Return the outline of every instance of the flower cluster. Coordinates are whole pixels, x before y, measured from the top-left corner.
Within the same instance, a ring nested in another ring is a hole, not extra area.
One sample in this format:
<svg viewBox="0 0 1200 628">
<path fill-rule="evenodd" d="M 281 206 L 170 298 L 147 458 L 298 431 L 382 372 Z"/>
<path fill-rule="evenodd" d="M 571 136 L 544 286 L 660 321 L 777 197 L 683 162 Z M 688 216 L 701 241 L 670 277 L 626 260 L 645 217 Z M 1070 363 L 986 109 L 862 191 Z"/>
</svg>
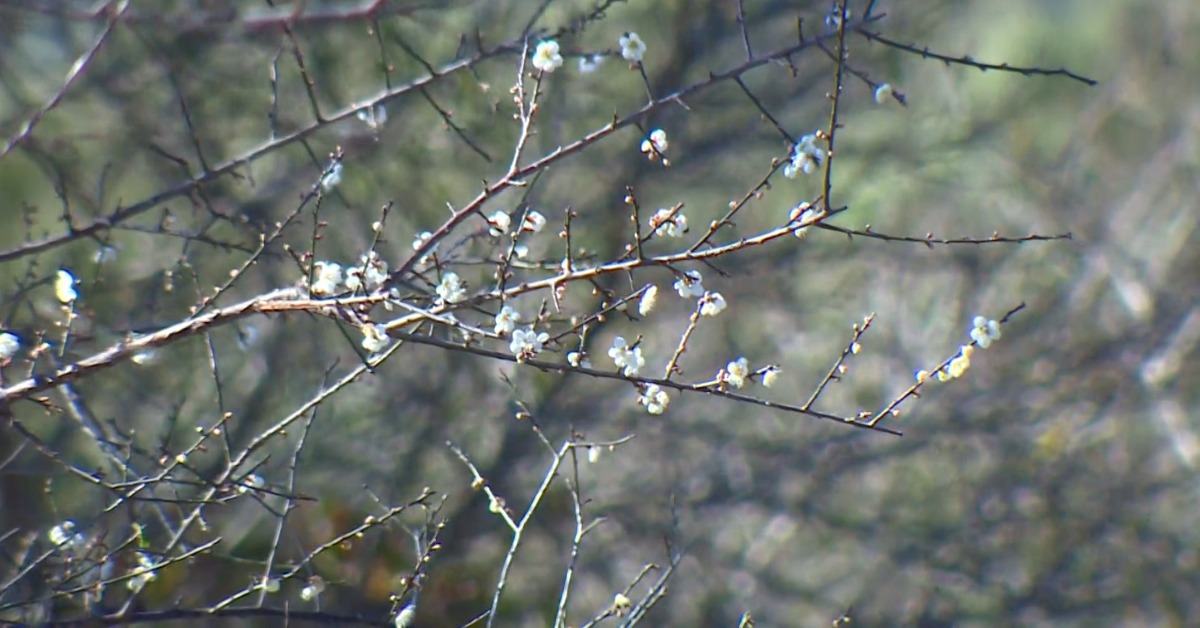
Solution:
<svg viewBox="0 0 1200 628">
<path fill-rule="evenodd" d="M 959 354 L 948 363 L 945 367 L 938 370 L 935 374 L 939 382 L 946 382 L 963 376 L 970 367 L 970 360 L 975 350 L 974 346 L 969 345 L 961 346 Z M 925 381 L 929 375 L 927 372 L 922 371 L 916 376 L 919 382 Z"/>
<path fill-rule="evenodd" d="M 784 175 L 788 178 L 795 178 L 798 173 L 810 174 L 825 160 L 825 151 L 816 145 L 818 134 L 809 134 L 802 137 L 799 143 L 794 146 L 793 151 L 788 163 L 784 168 Z"/>
<path fill-rule="evenodd" d="M 313 269 L 312 282 L 309 288 L 310 294 L 317 296 L 329 296 L 338 292 L 344 281 L 343 267 L 338 264 L 322 260 L 316 262 Z"/>
<path fill-rule="evenodd" d="M 650 221 L 650 225 L 654 230 L 655 237 L 682 237 L 688 230 L 688 222 L 686 216 L 676 210 L 672 216 L 673 209 L 658 209 Z"/>
<path fill-rule="evenodd" d="M 58 549 L 66 551 L 73 551 L 83 547 L 86 542 L 84 536 L 76 531 L 77 527 L 74 521 L 68 519 L 52 527 L 47 534 L 49 541 Z"/>
<path fill-rule="evenodd" d="M 356 291 L 363 290 L 370 291 L 381 286 L 388 279 L 389 265 L 374 250 L 360 256 L 360 265 L 344 268 L 337 263 L 321 260 L 314 263 L 312 280 L 308 291 L 314 296 L 325 297 L 337 294 L 345 290 Z"/>
<path fill-rule="evenodd" d="M 664 165 L 669 165 L 670 161 L 665 158 L 665 154 L 669 146 L 669 142 L 666 132 L 661 129 L 655 129 L 641 142 L 640 151 L 644 154 L 652 161 L 662 159 Z"/>
<path fill-rule="evenodd" d="M 551 73 L 563 65 L 563 58 L 560 53 L 560 48 L 558 43 L 553 40 L 547 40 L 539 43 L 536 48 L 532 59 L 532 63 L 535 68 L 545 73 Z"/>
<path fill-rule="evenodd" d="M 648 413 L 654 415 L 662 415 L 669 403 L 670 399 L 666 391 L 656 384 L 650 384 L 639 396 L 639 404 L 645 406 Z"/>
<path fill-rule="evenodd" d="M 543 350 L 545 343 L 549 341 L 549 335 L 544 332 L 538 333 L 531 327 L 528 328 L 515 330 L 512 334 L 510 345 L 510 350 L 516 357 L 519 362 L 535 356 Z"/>
<path fill-rule="evenodd" d="M 969 368 L 971 358 L 977 346 L 986 350 L 992 343 L 1001 338 L 1000 326 L 998 322 L 982 316 L 977 316 L 973 318 L 970 334 L 973 344 L 961 346 L 959 353 L 944 366 L 932 374 L 924 370 L 918 371 L 915 376 L 918 383 L 923 383 L 934 375 L 941 382 L 946 382 L 963 376 Z"/>
<path fill-rule="evenodd" d="M 454 272 L 447 272 L 442 276 L 441 280 L 435 290 L 439 298 L 445 303 L 451 304 L 463 302 L 467 297 L 465 282 Z"/>
<path fill-rule="evenodd" d="M 616 366 L 621 369 L 624 376 L 629 377 L 635 376 L 645 364 L 645 360 L 640 347 L 629 347 L 626 341 L 623 337 L 619 336 L 614 339 L 612 347 L 608 350 L 608 354 Z"/>
<path fill-rule="evenodd" d="M 136 574 L 126 581 L 127 588 L 135 592 L 139 592 L 151 581 L 157 578 L 156 571 L 160 565 L 153 556 L 140 550 L 137 554 L 137 561 Z"/>
<path fill-rule="evenodd" d="M 360 257 L 360 265 L 347 268 L 345 272 L 346 277 L 344 283 L 346 288 L 355 292 L 362 290 L 369 292 L 379 287 L 389 278 L 389 264 L 380 257 L 376 251 L 372 250 Z"/>
</svg>

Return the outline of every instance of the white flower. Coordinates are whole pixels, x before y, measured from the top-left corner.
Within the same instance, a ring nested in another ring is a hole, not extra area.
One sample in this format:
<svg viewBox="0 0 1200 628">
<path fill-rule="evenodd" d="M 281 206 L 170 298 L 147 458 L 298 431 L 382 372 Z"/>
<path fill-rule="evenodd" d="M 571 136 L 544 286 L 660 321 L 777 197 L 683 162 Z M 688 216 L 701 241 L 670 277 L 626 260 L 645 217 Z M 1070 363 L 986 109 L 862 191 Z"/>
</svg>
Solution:
<svg viewBox="0 0 1200 628">
<path fill-rule="evenodd" d="M 882 83 L 874 90 L 874 100 L 879 104 L 884 104 L 887 99 L 893 97 L 894 93 L 893 87 L 888 83 Z"/>
<path fill-rule="evenodd" d="M 802 137 L 800 142 L 796 144 L 789 162 L 784 168 L 784 175 L 788 178 L 794 178 L 800 172 L 811 174 L 821 164 L 825 157 L 825 151 L 816 145 L 817 137 L 814 133 Z"/>
<path fill-rule="evenodd" d="M 340 183 L 342 178 L 342 173 L 343 167 L 340 161 L 333 164 L 331 168 L 323 175 L 320 181 L 320 185 L 327 191 L 332 189 Z"/>
<path fill-rule="evenodd" d="M 778 366 L 770 366 L 762 373 L 762 385 L 769 388 L 774 384 L 778 377 L 781 370 Z"/>
<path fill-rule="evenodd" d="M 344 284 L 348 290 L 357 291 L 361 288 L 369 291 L 379 287 L 388 279 L 389 264 L 380 257 L 377 252 L 373 250 L 359 257 L 361 266 L 352 267 L 347 269 Z"/>
<path fill-rule="evenodd" d="M 638 311 L 641 316 L 646 316 L 653 310 L 657 303 L 658 289 L 656 285 L 651 284 L 643 293 L 639 301 L 638 307 Z"/>
<path fill-rule="evenodd" d="M 156 359 L 158 355 L 157 351 L 153 348 L 149 348 L 138 351 L 129 358 L 135 365 L 144 366 L 153 363 Z"/>
<path fill-rule="evenodd" d="M 829 13 L 825 16 L 824 21 L 826 26 L 837 29 L 841 24 L 842 20 L 842 11 L 837 0 L 834 0 Z M 846 6 L 844 15 L 846 19 L 850 19 L 852 16 L 852 12 L 848 6 Z"/>
<path fill-rule="evenodd" d="M 520 360 L 535 356 L 543 350 L 544 344 L 549 340 L 549 336 L 546 332 L 538 333 L 531 327 L 528 328 L 514 331 L 512 337 L 510 344 L 510 351 Z"/>
<path fill-rule="evenodd" d="M 602 448 L 595 446 L 588 446 L 587 449 L 587 458 L 589 462 L 594 464 L 599 461 L 603 453 Z"/>
<path fill-rule="evenodd" d="M 411 628 L 415 619 L 417 610 L 415 604 L 410 602 L 398 611 L 393 620 L 393 624 L 394 628 Z"/>
<path fill-rule="evenodd" d="M 588 74 L 595 72 L 603 62 L 605 58 L 601 55 L 597 54 L 595 55 L 579 57 L 579 70 L 581 73 Z"/>
<path fill-rule="evenodd" d="M 155 571 L 159 566 L 157 561 L 150 555 L 145 552 L 138 551 L 138 564 L 135 570 L 138 573 L 126 581 L 127 588 L 135 592 L 141 591 L 147 583 L 157 578 Z"/>
<path fill-rule="evenodd" d="M 20 338 L 16 335 L 10 332 L 5 332 L 0 335 L 0 364 L 7 363 L 20 349 Z"/>
<path fill-rule="evenodd" d="M 688 230 L 688 224 L 686 216 L 680 212 L 676 212 L 674 216 L 671 216 L 672 209 L 659 209 L 651 219 L 651 225 L 654 229 L 654 233 L 658 237 L 670 236 L 671 237 L 682 237 Z"/>
<path fill-rule="evenodd" d="M 348 274 L 346 281 L 346 287 L 352 290 L 357 290 L 360 286 L 367 291 L 373 290 L 383 284 L 388 279 L 388 266 L 385 261 L 379 260 L 364 267 L 357 267 L 352 270 L 352 275 Z M 351 286 L 351 276 L 353 276 L 355 285 Z"/>
<path fill-rule="evenodd" d="M 314 575 L 310 577 L 305 587 L 301 590 L 300 595 L 301 599 L 306 602 L 311 601 L 325 591 L 325 584 L 322 578 Z"/>
<path fill-rule="evenodd" d="M 77 525 L 72 521 L 68 519 L 52 527 L 47 534 L 49 541 L 57 548 L 65 550 L 73 550 L 83 546 L 86 541 L 82 535 L 76 532 Z"/>
<path fill-rule="evenodd" d="M 57 272 L 54 284 L 55 296 L 62 304 L 69 304 L 78 299 L 78 293 L 75 288 L 77 282 L 74 276 L 67 270 L 61 269 Z"/>
<path fill-rule="evenodd" d="M 956 379 L 964 375 L 970 366 L 970 358 L 968 354 L 960 354 L 953 359 L 948 365 L 946 370 L 950 378 Z"/>
<path fill-rule="evenodd" d="M 268 593 L 276 593 L 280 590 L 281 584 L 279 578 L 270 577 L 260 583 L 259 586 Z"/>
<path fill-rule="evenodd" d="M 670 399 L 666 391 L 656 384 L 651 384 L 646 389 L 639 397 L 639 403 L 645 406 L 649 414 L 656 415 L 661 415 L 665 410 L 669 403 Z"/>
<path fill-rule="evenodd" d="M 629 348 L 626 341 L 623 337 L 619 336 L 614 339 L 613 346 L 609 349 L 608 354 L 613 360 L 615 365 L 622 370 L 624 377 L 630 377 L 636 375 L 645 364 L 645 358 L 642 356 L 641 347 Z"/>
<path fill-rule="evenodd" d="M 539 43 L 536 48 L 532 61 L 535 68 L 546 73 L 550 73 L 563 65 L 563 58 L 559 51 L 559 44 L 553 40 L 547 40 Z"/>
<path fill-rule="evenodd" d="M 467 296 L 465 283 L 459 277 L 455 272 L 448 272 L 443 275 L 440 283 L 436 288 L 437 295 L 446 303 L 457 303 L 465 300 Z"/>
<path fill-rule="evenodd" d="M 728 306 L 722 295 L 718 292 L 708 292 L 703 296 L 700 310 L 701 316 L 715 316 L 721 313 Z"/>
<path fill-rule="evenodd" d="M 591 369 L 592 366 L 586 353 L 578 351 L 570 351 L 566 356 L 568 364 L 576 368 L 584 368 Z"/>
<path fill-rule="evenodd" d="M 982 316 L 976 316 L 973 321 L 973 328 L 970 333 L 970 336 L 980 348 L 986 349 L 995 341 L 1001 339 L 1001 330 L 998 322 L 994 320 L 990 320 Z"/>
<path fill-rule="evenodd" d="M 535 234 L 539 232 L 545 227 L 547 220 L 541 213 L 534 210 L 529 210 L 525 216 L 522 225 L 522 231 L 529 232 Z"/>
<path fill-rule="evenodd" d="M 415 251 L 420 249 L 425 243 L 431 239 L 433 235 L 431 232 L 425 231 L 415 235 L 412 244 L 412 249 Z M 437 252 L 439 243 L 433 246 L 429 251 L 418 260 L 419 263 L 423 264 L 427 262 L 429 257 Z"/>
<path fill-rule="evenodd" d="M 362 276 L 362 268 L 358 267 L 351 267 L 346 270 L 346 276 L 344 282 L 346 289 L 353 292 L 358 292 L 363 285 Z"/>
<path fill-rule="evenodd" d="M 237 337 L 237 344 L 240 349 L 244 351 L 253 348 L 261 338 L 262 333 L 259 327 L 253 324 L 244 324 L 235 326 Z"/>
<path fill-rule="evenodd" d="M 327 296 L 338 292 L 344 281 L 343 273 L 343 269 L 339 264 L 323 261 L 319 261 L 315 263 L 313 283 L 310 288 L 311 294 L 318 296 Z"/>
<path fill-rule="evenodd" d="M 489 232 L 492 236 L 497 237 L 502 235 L 508 233 L 511 225 L 511 218 L 507 212 L 501 211 L 497 211 L 490 216 L 487 220 L 490 227 Z"/>
<path fill-rule="evenodd" d="M 520 315 L 515 309 L 508 305 L 504 305 L 501 310 L 495 317 L 495 321 L 494 330 L 496 334 L 501 335 L 511 333 L 515 330 L 516 323 L 520 322 Z"/>
<path fill-rule="evenodd" d="M 381 103 L 374 108 L 365 108 L 356 112 L 356 117 L 367 125 L 371 130 L 376 130 L 386 123 L 388 116 L 385 105 Z"/>
<path fill-rule="evenodd" d="M 738 359 L 727 364 L 723 372 L 721 379 L 737 388 L 741 388 L 745 385 L 747 377 L 749 376 L 749 368 L 747 359 L 744 357 L 739 357 Z"/>
<path fill-rule="evenodd" d="M 100 245 L 93 256 L 93 261 L 98 264 L 102 264 L 117 258 L 119 254 L 119 248 L 111 245 Z"/>
<path fill-rule="evenodd" d="M 622 617 L 628 613 L 632 609 L 633 605 L 632 601 L 625 595 L 621 593 L 618 593 L 614 596 L 614 600 L 612 606 L 613 611 L 619 616 Z"/>
<path fill-rule="evenodd" d="M 702 282 L 702 277 L 699 271 L 685 271 L 682 277 L 674 283 L 674 287 L 680 296 L 684 298 L 697 298 L 703 296 L 705 292 Z"/>
<path fill-rule="evenodd" d="M 619 39 L 622 57 L 632 63 L 641 63 L 643 59 L 646 49 L 646 45 L 636 32 L 625 32 Z"/>
<path fill-rule="evenodd" d="M 379 263 L 368 266 L 365 273 L 366 287 L 369 290 L 378 287 L 384 283 L 388 277 L 388 267 L 386 262 L 380 261 Z"/>
<path fill-rule="evenodd" d="M 362 327 L 363 339 L 360 346 L 369 353 L 377 353 L 382 351 L 390 345 L 391 341 L 384 326 L 379 324 L 367 324 Z"/>
<path fill-rule="evenodd" d="M 651 132 L 647 138 L 642 141 L 640 148 L 641 152 L 647 155 L 651 159 L 655 159 L 656 157 L 665 153 L 669 146 L 669 142 L 665 131 L 661 129 L 656 129 Z"/>
<path fill-rule="evenodd" d="M 244 494 L 248 492 L 262 488 L 265 484 L 264 478 L 256 473 L 252 473 L 244 478 L 242 482 L 238 485 L 236 490 L 240 494 Z"/>
<path fill-rule="evenodd" d="M 821 212 L 809 202 L 805 201 L 792 208 L 789 213 L 789 220 L 794 224 L 801 224 L 810 221 Z M 810 226 L 802 226 L 793 230 L 793 235 L 798 238 L 802 238 L 806 236 Z"/>
<path fill-rule="evenodd" d="M 526 259 L 529 254 L 529 247 L 523 244 L 518 244 L 514 246 L 513 251 L 514 255 L 519 259 Z"/>
</svg>

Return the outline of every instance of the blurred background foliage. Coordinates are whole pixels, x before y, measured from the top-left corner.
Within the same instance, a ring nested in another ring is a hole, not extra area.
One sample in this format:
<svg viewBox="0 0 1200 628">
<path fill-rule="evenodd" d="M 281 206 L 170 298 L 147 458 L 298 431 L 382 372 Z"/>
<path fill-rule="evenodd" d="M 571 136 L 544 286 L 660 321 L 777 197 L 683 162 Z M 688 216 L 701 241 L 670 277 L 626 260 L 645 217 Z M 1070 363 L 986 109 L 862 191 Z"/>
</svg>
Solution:
<svg viewBox="0 0 1200 628">
<path fill-rule="evenodd" d="M 516 411 L 523 403 L 553 443 L 578 432 L 593 440 L 637 437 L 579 470 L 588 516 L 606 519 L 584 542 L 571 607 L 572 626 L 603 611 L 648 562 L 665 563 L 664 538 L 687 553 L 649 624 L 734 626 L 746 610 L 765 626 L 825 625 L 850 608 L 857 625 L 1193 625 L 1200 620 L 1200 533 L 1195 525 L 1200 419 L 1199 99 L 1200 7 L 1193 0 L 878 3 L 888 17 L 872 27 L 895 40 L 992 63 L 1070 69 L 1100 84 L 950 66 L 850 36 L 850 64 L 906 93 L 908 106 L 876 105 L 863 81 L 847 81 L 834 177 L 834 203 L 850 206 L 831 223 L 897 235 L 949 237 L 1073 233 L 1072 241 L 925 247 L 814 231 L 726 257 L 704 276 L 731 304 L 724 316 L 705 321 L 682 361 L 687 379 L 702 380 L 739 355 L 784 368 L 780 385 L 754 394 L 802 403 L 867 313 L 878 314 L 844 378 L 823 395 L 820 409 L 841 414 L 877 409 L 965 343 L 970 319 L 1027 304 L 963 379 L 930 388 L 894 422 L 901 439 L 698 395 L 675 396 L 663 418 L 645 415 L 627 383 L 552 374 L 415 345 L 319 407 L 298 468 L 296 492 L 312 497 L 288 517 L 278 558 L 292 561 L 378 510 L 371 493 L 388 503 L 407 502 L 427 486 L 446 497 L 442 543 L 422 592 L 418 626 L 460 626 L 486 609 L 510 537 L 444 441 L 457 441 L 518 513 L 536 488 L 551 458 Z M 483 49 L 513 42 L 542 2 L 430 2 L 394 17 L 295 24 L 291 33 L 199 19 L 229 11 L 268 11 L 270 3 L 174 0 L 130 9 L 147 19 L 122 24 L 28 140 L 0 161 L 0 252 L 65 231 L 64 210 L 79 227 L 200 173 L 269 141 L 312 124 L 314 101 L 324 117 Z M 511 94 L 520 49 L 510 49 L 387 105 L 386 124 L 339 121 L 119 225 L 61 247 L 0 262 L 0 310 L 5 326 L 31 339 L 62 320 L 49 283 L 58 267 L 74 270 L 83 296 L 73 355 L 87 356 L 124 336 L 179 321 L 256 248 L 259 234 L 294 210 L 341 147 L 345 178 L 322 202 L 316 258 L 351 263 L 371 245 L 382 205 L 393 202 L 378 250 L 395 268 L 408 257 L 415 234 L 432 229 L 505 171 L 517 133 Z M 789 145 L 734 84 L 726 81 L 548 168 L 530 186 L 489 200 L 484 213 L 530 204 L 550 218 L 550 228 L 529 242 L 532 257 L 557 264 L 564 210 L 574 209 L 573 245 L 613 260 L 630 237 L 625 187 L 633 186 L 644 212 L 682 202 L 696 235 L 762 178 Z M 79 382 L 97 417 L 151 456 L 174 454 L 228 410 L 230 443 L 244 443 L 357 363 L 357 332 L 311 316 L 253 317 L 160 350 L 146 365 L 125 363 Z M 539 157 L 643 106 L 648 88 L 660 97 L 745 62 L 732 0 L 613 3 L 604 18 L 560 39 L 568 63 L 546 79 L 528 159 Z M 0 537 L 8 574 L 20 552 L 57 521 L 72 517 L 97 535 L 126 536 L 132 519 L 143 522 L 153 545 L 169 536 L 142 502 L 102 515 L 109 498 L 4 430 L 0 443 Z M 82 15 L 92 3 L 0 1 L 0 137 L 8 138 L 48 98 L 105 23 Z M 211 506 L 189 543 L 222 537 L 214 551 L 151 582 L 142 601 L 149 608 L 210 605 L 251 583 L 272 543 L 276 520 L 256 501 Z M 393 525 L 322 556 L 312 566 L 329 584 L 320 609 L 384 617 L 416 558 L 405 529 Z M 552 619 L 574 529 L 569 494 L 558 484 L 547 496 L 517 558 L 498 624 L 541 627 Z M 819 50 L 748 73 L 745 83 L 794 138 L 826 125 L 833 64 Z M 661 307 L 641 322 L 615 316 L 587 339 L 598 367 L 615 335 L 638 336 L 655 372 L 677 344 L 692 305 L 675 298 L 665 269 L 598 280 L 613 291 L 658 283 Z M 827 2 L 745 2 L 754 52 L 765 53 L 795 42 L 797 16 L 818 33 Z M 790 207 L 819 193 L 818 178 L 776 179 L 721 241 L 782 225 Z M 10 410 L 75 465 L 101 467 L 101 454 L 73 422 L 30 403 Z M 222 302 L 231 302 L 299 281 L 296 263 L 274 245 Z M 646 78 L 611 55 L 594 74 L 578 71 L 578 56 L 617 51 L 617 37 L 630 29 L 647 41 Z M 260 471 L 272 486 L 285 486 L 298 429 L 266 450 Z M 550 2 L 534 28 L 554 33 L 591 9 L 591 1 Z M 636 149 L 645 132 L 662 127 L 671 137 L 671 168 L 649 162 Z M 310 206 L 282 239 L 298 251 L 311 249 L 314 217 Z M 292 580 L 267 603 L 308 609 Z M 489 282 L 489 268 L 464 262 L 455 269 L 475 287 Z M 199 477 L 216 472 L 222 457 L 214 450 L 190 460 Z M 0 594 L 4 606 L 31 594 L 22 584 Z M 478 236 L 464 244 L 476 260 L 489 253 Z M 519 303 L 528 316 L 542 305 L 539 294 Z M 302 53 L 312 97 L 297 66 L 293 45 Z M 46 612 L 78 613 L 65 601 Z"/>
</svg>

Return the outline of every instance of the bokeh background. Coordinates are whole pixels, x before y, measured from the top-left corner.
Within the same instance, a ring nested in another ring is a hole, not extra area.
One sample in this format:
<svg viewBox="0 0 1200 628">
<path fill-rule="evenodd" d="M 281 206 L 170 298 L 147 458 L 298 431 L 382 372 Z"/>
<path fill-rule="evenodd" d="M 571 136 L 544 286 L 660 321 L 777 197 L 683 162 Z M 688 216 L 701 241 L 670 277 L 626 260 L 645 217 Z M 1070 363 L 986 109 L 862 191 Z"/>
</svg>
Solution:
<svg viewBox="0 0 1200 628">
<path fill-rule="evenodd" d="M 413 345 L 317 409 L 297 467 L 295 491 L 306 496 L 283 526 L 277 561 L 295 560 L 386 504 L 412 500 L 426 486 L 443 496 L 441 546 L 422 588 L 417 626 L 461 626 L 486 609 L 511 536 L 444 441 L 457 442 L 514 510 L 524 509 L 552 459 L 531 424 L 557 444 L 577 433 L 594 440 L 636 437 L 577 470 L 587 518 L 605 518 L 581 545 L 568 622 L 575 626 L 604 611 L 648 563 L 667 565 L 669 549 L 685 551 L 649 626 L 734 626 L 748 610 L 762 626 L 826 626 L 848 610 L 857 625 L 1195 625 L 1200 619 L 1200 532 L 1195 524 L 1200 487 L 1200 210 L 1200 6 L 1192 0 L 879 2 L 887 17 L 870 27 L 897 41 L 986 62 L 1069 70 L 1099 81 L 1094 88 L 1062 76 L 1026 76 L 941 63 L 848 36 L 851 66 L 904 92 L 908 105 L 877 105 L 864 81 L 848 78 L 834 175 L 835 225 L 904 236 L 973 237 L 1073 234 L 1071 240 L 924 247 L 813 230 L 804 240 L 784 239 L 723 258 L 704 280 L 730 302 L 722 317 L 704 320 L 682 361 L 686 379 L 701 381 L 738 356 L 783 367 L 779 384 L 749 394 L 801 404 L 850 340 L 852 324 L 877 314 L 846 374 L 822 396 L 818 409 L 844 415 L 881 407 L 965 343 L 973 315 L 995 317 L 1026 303 L 962 379 L 928 388 L 891 423 L 901 439 L 699 394 L 674 396 L 664 417 L 647 416 L 630 386 Z M 463 57 L 517 38 L 532 16 L 547 33 L 573 26 L 592 2 L 447 2 L 381 18 L 300 22 L 287 34 L 218 16 L 271 14 L 271 3 L 176 1 L 133 7 L 59 103 L 0 164 L 0 253 L 65 230 L 64 210 L 80 225 L 158 193 L 218 163 L 313 122 L 313 100 L 328 115 Z M 394 202 L 377 250 L 396 267 L 409 256 L 414 234 L 434 228 L 506 168 L 517 133 L 510 96 L 520 52 L 505 52 L 390 103 L 385 124 L 339 121 L 113 228 L 34 255 L 4 256 L 0 268 L 0 316 L 27 339 L 63 319 L 48 281 L 61 266 L 80 277 L 83 312 L 70 354 L 85 357 L 133 332 L 171 324 L 248 257 L 260 232 L 293 211 L 341 146 L 344 180 L 323 200 L 317 258 L 351 262 L 370 246 L 382 204 Z M 564 209 L 573 208 L 572 243 L 608 260 L 619 256 L 631 230 L 624 192 L 631 185 L 645 209 L 683 203 L 695 235 L 758 182 L 789 146 L 737 85 L 726 81 L 550 167 L 530 187 L 489 200 L 486 211 L 537 207 L 552 226 L 529 243 L 532 259 L 561 260 Z M 246 318 L 80 382 L 95 417 L 137 448 L 143 464 L 176 452 L 228 410 L 230 444 L 243 444 L 357 363 L 357 331 L 314 316 Z M 560 39 L 567 63 L 546 79 L 529 156 L 541 156 L 643 106 L 648 88 L 660 97 L 746 60 L 733 0 L 612 3 L 603 17 Z M 69 618 L 88 613 L 75 598 L 42 599 L 61 565 L 45 560 L 32 575 L 11 579 L 46 546 L 45 530 L 69 517 L 94 537 L 121 538 L 139 520 L 152 547 L 164 540 L 172 513 L 138 501 L 104 514 L 111 496 L 78 479 L 8 427 L 0 432 L 0 619 Z M 7 139 L 48 99 L 106 23 L 85 3 L 0 1 L 0 137 Z M 141 608 L 207 607 L 249 584 L 276 539 L 270 498 L 215 504 L 186 542 L 222 541 L 204 556 L 164 570 L 142 595 Z M 381 618 L 417 558 L 406 528 L 426 521 L 418 512 L 322 555 L 312 567 L 328 584 L 319 609 Z M 570 550 L 574 518 L 565 482 L 547 492 L 518 553 L 496 625 L 549 626 Z M 794 138 L 827 125 L 833 62 L 813 48 L 745 75 L 746 85 Z M 675 298 L 666 269 L 600 280 L 612 291 L 659 284 L 661 306 L 642 320 L 613 316 L 587 338 L 598 367 L 614 336 L 641 337 L 650 368 L 659 372 L 687 324 L 691 303 Z M 827 2 L 744 2 L 753 51 L 762 54 L 795 43 L 798 16 L 809 34 L 821 33 Z M 23 402 L 6 409 L 75 466 L 102 467 L 102 454 L 69 417 Z M 818 177 L 776 178 L 723 241 L 782 225 L 791 206 L 820 192 Z M 225 303 L 297 282 L 297 264 L 276 245 L 236 284 Z M 484 221 L 467 222 L 456 270 L 476 287 L 490 280 Z M 617 36 L 632 29 L 646 41 L 645 78 L 611 55 L 593 74 L 579 71 L 578 55 L 616 51 Z M 271 486 L 286 486 L 297 430 L 265 450 L 260 471 Z M 636 148 L 649 128 L 669 132 L 671 167 L 649 162 Z M 312 247 L 311 206 L 283 239 L 300 252 Z M 312 610 L 291 579 L 266 604 Z M 197 478 L 221 468 L 217 450 L 193 457 Z M 189 486 L 169 485 L 158 496 L 186 499 Z M 292 46 L 301 51 L 312 89 L 306 90 Z M 518 302 L 531 316 L 548 294 Z"/>
</svg>

